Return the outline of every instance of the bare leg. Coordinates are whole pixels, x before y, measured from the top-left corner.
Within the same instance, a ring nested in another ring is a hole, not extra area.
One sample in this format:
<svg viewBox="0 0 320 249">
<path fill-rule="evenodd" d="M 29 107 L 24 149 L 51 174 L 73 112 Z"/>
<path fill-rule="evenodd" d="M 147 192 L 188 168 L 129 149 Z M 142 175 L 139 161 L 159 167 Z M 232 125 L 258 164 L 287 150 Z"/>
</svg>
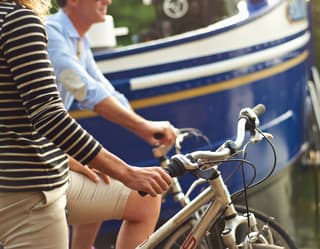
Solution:
<svg viewBox="0 0 320 249">
<path fill-rule="evenodd" d="M 132 191 L 119 182 L 114 180 L 107 187 L 102 180 L 98 184 L 91 181 L 86 177 L 76 172 L 70 171 L 71 180 L 67 197 L 69 213 L 68 220 L 69 224 L 73 224 L 73 228 L 72 249 L 90 249 L 94 242 L 101 223 L 105 220 L 116 219 L 123 220 L 117 240 L 117 249 L 128 249 L 135 248 L 138 244 L 146 239 L 153 231 L 157 222 L 160 213 L 161 201 L 161 195 L 154 198 L 150 196 L 141 197 L 137 191 Z M 82 223 L 84 225 L 74 225 Z"/>
<path fill-rule="evenodd" d="M 123 221 L 117 238 L 116 247 L 118 249 L 133 249 L 147 238 L 154 230 L 159 217 L 161 204 L 161 195 L 154 198 L 150 196 L 141 197 L 136 191 L 132 191 L 128 199 L 124 212 L 123 217 Z"/>
<path fill-rule="evenodd" d="M 91 249 L 93 245 L 100 227 L 101 223 L 102 222 L 97 222 L 99 223 L 81 224 L 73 225 L 72 228 L 72 237 L 71 248 L 74 249 Z"/>
</svg>

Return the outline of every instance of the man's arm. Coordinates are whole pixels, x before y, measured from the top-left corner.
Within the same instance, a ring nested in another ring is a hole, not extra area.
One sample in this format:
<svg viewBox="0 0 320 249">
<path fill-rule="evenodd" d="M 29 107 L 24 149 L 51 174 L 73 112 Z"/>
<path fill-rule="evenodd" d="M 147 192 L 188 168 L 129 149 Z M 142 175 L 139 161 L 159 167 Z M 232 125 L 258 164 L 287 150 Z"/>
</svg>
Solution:
<svg viewBox="0 0 320 249">
<path fill-rule="evenodd" d="M 176 136 L 174 128 L 169 122 L 165 121 L 150 121 L 145 119 L 131 109 L 126 108 L 121 105 L 113 96 L 109 96 L 111 97 L 106 98 L 100 102 L 94 107 L 94 111 L 104 118 L 110 121 L 120 125 L 126 128 L 138 136 L 142 138 L 150 144 L 155 145 L 160 144 L 158 143 L 169 145 L 173 142 Z M 158 140 L 153 136 L 157 133 L 160 133 L 164 135 L 162 139 Z"/>
<path fill-rule="evenodd" d="M 149 143 L 155 145 L 160 143 L 168 145 L 173 143 L 175 136 L 175 132 L 173 126 L 168 122 L 157 122 L 146 120 L 131 109 L 124 106 L 115 97 L 115 90 L 111 84 L 102 74 L 99 70 L 93 58 L 91 51 L 87 50 L 85 58 L 86 65 L 84 67 L 76 58 L 74 52 L 64 41 L 65 38 L 61 29 L 52 25 L 47 25 L 47 31 L 49 40 L 48 47 L 50 58 L 55 69 L 55 73 L 57 77 L 58 83 L 63 84 L 72 93 L 72 86 L 80 85 L 85 86 L 86 97 L 78 98 L 75 94 L 74 96 L 83 107 L 94 111 L 104 118 L 119 125 L 123 126 Z M 154 133 L 160 133 L 164 135 L 160 141 L 154 138 Z M 78 84 L 73 83 L 78 82 Z"/>
</svg>

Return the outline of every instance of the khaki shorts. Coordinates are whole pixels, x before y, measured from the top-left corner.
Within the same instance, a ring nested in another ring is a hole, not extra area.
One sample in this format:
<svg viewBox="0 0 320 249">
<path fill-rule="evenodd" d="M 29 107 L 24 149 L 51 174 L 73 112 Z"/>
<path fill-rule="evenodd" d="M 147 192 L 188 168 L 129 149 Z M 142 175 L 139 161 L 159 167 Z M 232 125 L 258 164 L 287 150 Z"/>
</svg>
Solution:
<svg viewBox="0 0 320 249">
<path fill-rule="evenodd" d="M 69 224 L 84 224 L 114 219 L 122 219 L 125 206 L 132 190 L 127 187 L 119 181 L 110 178 L 110 184 L 106 184 L 101 178 L 98 184 L 94 182 L 84 175 L 70 170 L 70 178 L 69 187 L 67 191 L 67 216 Z"/>
<path fill-rule="evenodd" d="M 4 245 L 5 248 L 14 248 L 33 249 L 37 248 L 56 249 L 68 249 L 68 227 L 65 212 L 67 183 L 65 185 L 50 191 L 34 192 L 11 192 L 13 193 L 0 192 L 0 244 Z"/>
</svg>

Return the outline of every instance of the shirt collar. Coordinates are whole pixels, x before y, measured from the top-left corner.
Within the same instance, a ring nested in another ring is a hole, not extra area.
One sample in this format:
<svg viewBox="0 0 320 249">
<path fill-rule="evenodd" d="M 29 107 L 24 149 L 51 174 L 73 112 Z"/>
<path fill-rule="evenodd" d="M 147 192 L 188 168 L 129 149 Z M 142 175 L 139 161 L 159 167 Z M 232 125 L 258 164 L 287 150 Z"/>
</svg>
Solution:
<svg viewBox="0 0 320 249">
<path fill-rule="evenodd" d="M 65 29 L 70 37 L 80 39 L 80 37 L 72 22 L 68 16 L 63 10 L 64 9 L 59 9 L 58 13 L 57 14 L 62 21 L 61 23 L 63 23 L 65 27 Z"/>
</svg>

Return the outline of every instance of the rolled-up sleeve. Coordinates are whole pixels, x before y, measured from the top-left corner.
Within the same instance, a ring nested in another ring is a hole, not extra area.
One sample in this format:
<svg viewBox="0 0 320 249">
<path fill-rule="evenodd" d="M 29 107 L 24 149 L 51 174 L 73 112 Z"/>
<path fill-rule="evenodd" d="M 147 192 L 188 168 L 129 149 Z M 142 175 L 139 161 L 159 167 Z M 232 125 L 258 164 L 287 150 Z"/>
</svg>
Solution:
<svg viewBox="0 0 320 249">
<path fill-rule="evenodd" d="M 76 99 L 80 104 L 82 108 L 93 110 L 95 105 L 114 93 L 114 89 L 110 82 L 107 88 L 103 82 L 105 80 L 99 75 L 91 74 L 94 70 L 95 64 L 91 52 L 89 54 L 85 54 L 86 66 L 82 65 L 76 54 L 76 39 L 72 39 L 68 38 L 59 24 L 50 22 L 47 22 L 46 26 L 46 30 L 48 37 L 48 48 L 49 56 L 54 68 L 59 91 L 63 99 L 67 109 L 69 108 L 72 103 L 73 99 Z M 72 95 L 68 96 L 67 90 Z"/>
</svg>

